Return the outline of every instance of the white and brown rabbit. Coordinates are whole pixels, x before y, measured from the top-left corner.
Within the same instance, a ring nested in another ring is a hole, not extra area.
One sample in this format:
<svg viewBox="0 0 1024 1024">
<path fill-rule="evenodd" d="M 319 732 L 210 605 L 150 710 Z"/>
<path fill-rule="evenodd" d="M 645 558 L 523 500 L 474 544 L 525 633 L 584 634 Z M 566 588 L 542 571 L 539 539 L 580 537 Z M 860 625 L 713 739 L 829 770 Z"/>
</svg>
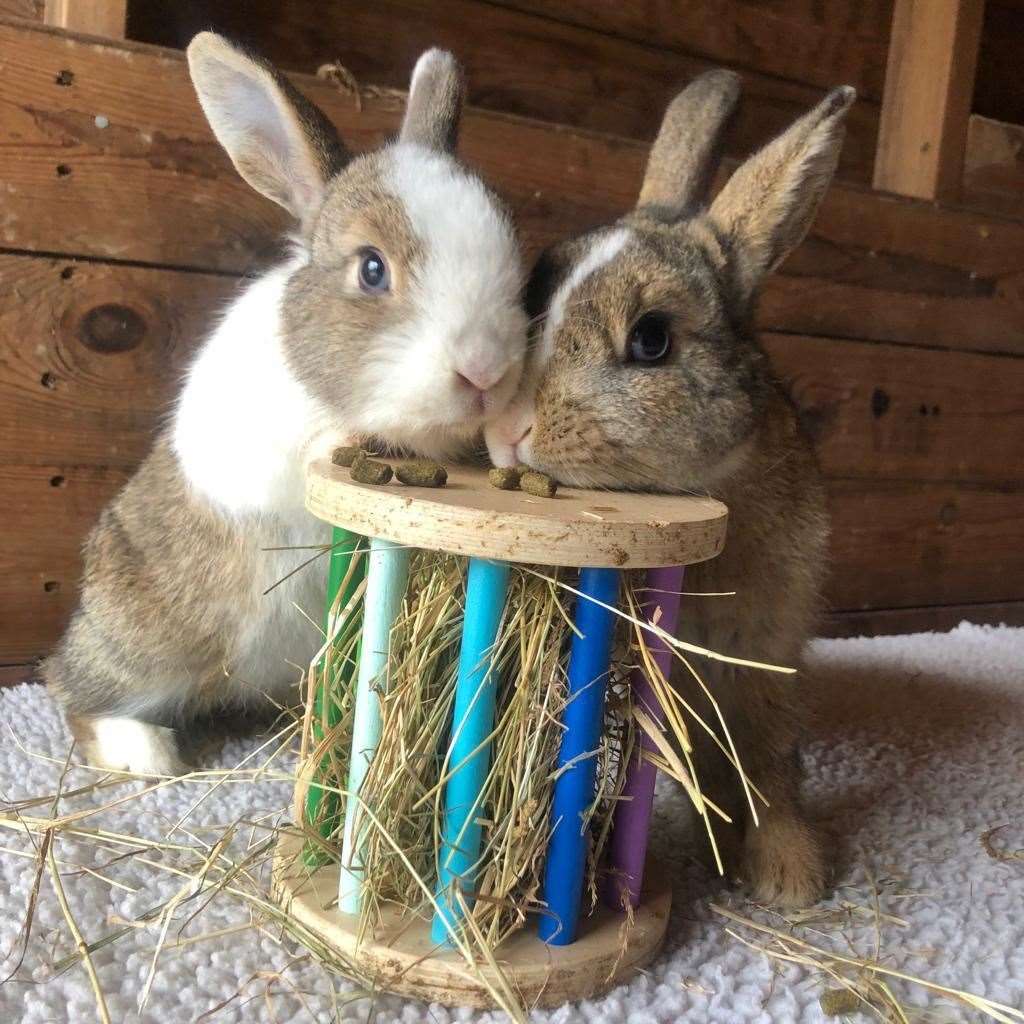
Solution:
<svg viewBox="0 0 1024 1024">
<path fill-rule="evenodd" d="M 181 770 L 176 728 L 204 709 L 283 697 L 317 649 L 326 575 L 322 559 L 265 593 L 310 555 L 294 547 L 324 544 L 329 532 L 303 508 L 304 468 L 310 459 L 364 436 L 434 457 L 450 455 L 475 438 L 486 418 L 500 411 L 517 389 L 526 347 L 521 260 L 511 220 L 486 187 L 453 157 L 463 95 L 462 73 L 449 53 L 429 50 L 416 64 L 399 139 L 375 152 L 350 158 L 326 117 L 270 66 L 212 33 L 203 33 L 187 49 L 192 79 L 210 125 L 245 181 L 292 213 L 301 226 L 291 259 L 257 279 L 235 300 L 197 354 L 172 419 L 137 472 L 106 510 L 87 541 L 81 603 L 61 643 L 41 669 L 91 764 L 157 774 Z"/>
<path fill-rule="evenodd" d="M 719 70 L 702 76 L 673 100 L 651 152 L 637 208 L 613 225 L 555 246 L 540 259 L 528 288 L 528 308 L 539 324 L 520 395 L 486 431 L 491 456 L 498 466 L 525 462 L 573 485 L 712 494 L 730 506 L 729 536 L 722 556 L 688 571 L 687 591 L 736 592 L 736 597 L 696 598 L 684 603 L 680 636 L 713 650 L 777 664 L 797 665 L 818 613 L 828 530 L 822 483 L 807 439 L 754 334 L 759 283 L 803 238 L 834 172 L 854 91 L 841 87 L 740 167 L 709 206 L 705 199 L 722 133 L 739 93 L 737 76 Z M 743 827 L 722 835 L 733 864 L 757 900 L 795 906 L 817 900 L 826 884 L 826 860 L 820 838 L 800 808 L 798 746 L 811 700 L 795 677 L 740 670 L 712 662 L 698 666 L 722 707 L 746 771 L 769 802 L 752 826 L 736 774 L 698 728 L 693 730 L 703 784 Z M 676 685 L 693 689 L 680 672 Z"/>
</svg>

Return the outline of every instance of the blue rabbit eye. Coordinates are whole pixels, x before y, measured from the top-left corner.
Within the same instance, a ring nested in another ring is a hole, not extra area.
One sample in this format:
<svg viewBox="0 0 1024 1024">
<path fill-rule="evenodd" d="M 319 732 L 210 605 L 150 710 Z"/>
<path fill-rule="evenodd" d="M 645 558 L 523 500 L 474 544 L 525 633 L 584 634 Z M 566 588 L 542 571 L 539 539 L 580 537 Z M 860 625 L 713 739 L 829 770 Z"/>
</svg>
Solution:
<svg viewBox="0 0 1024 1024">
<path fill-rule="evenodd" d="M 659 313 L 648 313 L 639 319 L 630 332 L 628 346 L 628 358 L 632 361 L 649 364 L 661 362 L 669 355 L 672 345 L 672 339 L 667 319 Z"/>
<path fill-rule="evenodd" d="M 372 248 L 367 248 L 361 251 L 361 259 L 359 267 L 359 283 L 362 290 L 368 292 L 384 292 L 390 289 L 390 276 L 386 260 L 380 252 Z"/>
</svg>

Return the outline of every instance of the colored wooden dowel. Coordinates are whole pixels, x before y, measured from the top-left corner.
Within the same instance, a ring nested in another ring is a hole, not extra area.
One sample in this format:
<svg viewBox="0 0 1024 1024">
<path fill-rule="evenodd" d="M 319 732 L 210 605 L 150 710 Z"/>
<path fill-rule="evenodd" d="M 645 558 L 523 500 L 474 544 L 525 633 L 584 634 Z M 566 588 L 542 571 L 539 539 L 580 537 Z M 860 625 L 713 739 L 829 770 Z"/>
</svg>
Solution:
<svg viewBox="0 0 1024 1024">
<path fill-rule="evenodd" d="M 438 907 L 432 923 L 432 940 L 441 943 L 452 939 L 462 911 L 453 891 L 457 887 L 466 903 L 471 903 L 481 845 L 480 817 L 483 791 L 491 762 L 491 746 L 486 741 L 494 726 L 497 674 L 491 658 L 506 599 L 509 569 L 507 564 L 472 557 L 468 567 L 465 612 L 462 635 L 446 787 L 442 844 L 439 856 Z"/>
<path fill-rule="evenodd" d="M 375 537 L 370 543 L 364 604 L 363 628 L 359 661 L 342 851 L 339 879 L 339 906 L 343 913 L 359 913 L 363 886 L 362 835 L 366 818 L 360 812 L 359 795 L 370 764 L 379 743 L 382 725 L 380 704 L 376 689 L 386 671 L 391 630 L 400 610 L 408 579 L 409 549 Z"/>
<path fill-rule="evenodd" d="M 654 797 L 657 768 L 643 757 L 643 751 L 658 749 L 650 737 L 641 731 L 635 752 L 629 763 L 621 799 L 616 808 L 610 845 L 611 870 L 604 891 L 605 903 L 614 910 L 624 910 L 627 903 L 634 908 L 639 906 Z M 651 568 L 646 575 L 646 594 L 640 610 L 641 617 L 649 622 L 657 618 L 657 626 L 674 636 L 678 624 L 681 588 L 683 583 L 684 567 Z M 639 665 L 632 671 L 630 679 L 633 702 L 660 726 L 664 717 L 662 708 L 645 669 Z M 651 632 L 645 632 L 644 639 L 652 659 L 663 676 L 669 680 L 673 661 L 672 649 L 662 638 Z"/>
<path fill-rule="evenodd" d="M 358 554 L 360 536 L 344 529 L 333 527 L 328 562 L 326 601 L 323 620 L 325 635 L 329 635 L 331 611 L 337 598 L 339 612 L 346 607 L 364 577 L 366 563 Z M 320 666 L 321 675 L 315 691 L 312 724 L 312 737 L 317 745 L 340 720 L 341 692 L 347 688 L 354 673 L 355 661 L 339 657 L 324 659 Z M 339 825 L 340 802 L 337 794 L 324 791 L 318 783 L 328 774 L 331 758 L 324 756 L 305 795 L 305 822 L 325 839 L 329 839 Z M 311 841 L 304 846 L 304 860 L 310 866 L 317 866 L 328 859 L 324 850 Z M 332 666 L 329 679 L 325 670 L 326 664 Z M 336 638 L 335 650 L 342 647 Z M 345 591 L 338 597 L 343 586 Z"/>
<path fill-rule="evenodd" d="M 552 834 L 546 859 L 543 895 L 548 909 L 540 918 L 539 936 L 552 945 L 567 945 L 576 939 L 587 851 L 586 813 L 594 801 L 597 763 L 596 753 L 602 732 L 604 705 L 615 625 L 619 578 L 618 569 L 586 568 L 581 571 L 574 620 L 579 635 L 573 634 L 567 674 L 569 701 L 563 713 L 563 732 L 558 761 L 560 772 L 554 787 L 552 814 Z"/>
</svg>

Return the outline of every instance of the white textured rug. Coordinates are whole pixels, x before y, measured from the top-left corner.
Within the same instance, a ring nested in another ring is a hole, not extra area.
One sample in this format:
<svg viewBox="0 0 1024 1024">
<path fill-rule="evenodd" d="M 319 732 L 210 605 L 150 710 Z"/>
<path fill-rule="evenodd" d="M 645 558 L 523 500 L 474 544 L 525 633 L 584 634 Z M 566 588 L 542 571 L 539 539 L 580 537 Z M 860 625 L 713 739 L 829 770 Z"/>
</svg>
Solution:
<svg viewBox="0 0 1024 1024">
<path fill-rule="evenodd" d="M 827 907 L 861 907 L 800 926 L 798 936 L 846 955 L 856 950 L 888 967 L 1019 1008 L 1024 1007 L 1024 860 L 996 859 L 982 840 L 988 829 L 1010 823 L 987 840 L 996 851 L 1024 848 L 1024 630 L 962 626 L 948 634 L 817 642 L 813 654 L 816 684 L 825 689 L 829 711 L 821 739 L 808 750 L 811 801 L 840 837 L 839 886 Z M 141 1017 L 137 1007 L 159 936 L 150 928 L 137 928 L 92 955 L 112 1021 L 324 1021 L 433 1022 L 504 1019 L 388 998 L 345 1000 L 346 985 L 332 979 L 273 929 L 248 927 L 250 910 L 220 894 L 187 927 L 178 930 L 202 900 L 184 901 L 173 922 Z M 676 873 L 675 903 L 667 947 L 648 973 L 600 1000 L 535 1014 L 535 1020 L 557 1022 L 786 1022 L 826 1020 L 818 1001 L 827 984 L 820 971 L 780 963 L 742 944 L 708 908 L 712 895 L 742 914 L 787 930 L 788 924 L 722 893 L 687 853 L 687 818 L 679 795 L 661 792 L 654 850 Z M 87 940 L 95 941 L 178 892 L 183 881 L 157 865 L 172 865 L 172 855 L 148 854 L 154 865 L 61 837 L 56 848 L 73 914 Z M 80 964 L 55 978 L 51 966 L 74 950 L 49 878 L 43 875 L 32 932 L 16 975 L 0 988 L 0 1022 L 87 1022 L 97 1019 L 93 991 Z M 5 802 L 53 791 L 68 745 L 60 718 L 41 686 L 23 686 L 0 692 L 4 736 L 0 749 L 0 784 Z M 247 821 L 239 842 L 258 841 L 261 827 L 287 813 L 290 789 L 280 781 L 221 785 L 189 816 L 181 841 L 216 840 L 225 822 Z M 5 829 L 0 839 L 0 956 L 10 954 L 0 976 L 12 971 L 22 952 L 21 928 L 35 872 L 28 838 Z M 188 781 L 82 820 L 80 826 L 160 838 L 210 786 Z M 890 986 L 914 1020 L 974 1021 L 983 1015 L 914 984 L 892 979 Z M 63 813 L 105 803 L 142 783 L 130 782 L 62 802 Z M 221 765 L 234 765 L 258 743 L 232 739 L 211 754 Z M 76 769 L 64 783 L 70 789 L 95 778 Z M 738 929 L 746 938 L 763 944 L 769 937 Z M 50 814 L 47 805 L 25 813 Z"/>
</svg>

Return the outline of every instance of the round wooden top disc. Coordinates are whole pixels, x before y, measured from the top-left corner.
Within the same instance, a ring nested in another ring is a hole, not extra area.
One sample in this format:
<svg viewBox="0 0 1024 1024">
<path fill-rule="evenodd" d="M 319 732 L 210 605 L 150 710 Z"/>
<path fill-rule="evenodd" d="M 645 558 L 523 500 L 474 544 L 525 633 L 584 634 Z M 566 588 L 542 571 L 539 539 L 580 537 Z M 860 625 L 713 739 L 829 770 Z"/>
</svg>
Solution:
<svg viewBox="0 0 1024 1024">
<path fill-rule="evenodd" d="M 498 490 L 489 483 L 485 468 L 449 466 L 447 487 L 439 488 L 408 487 L 394 480 L 386 485 L 367 485 L 352 481 L 349 470 L 320 459 L 312 464 L 307 477 L 306 506 L 318 518 L 368 537 L 379 538 L 412 547 L 513 562 L 555 566 L 637 568 L 691 564 L 715 557 L 723 548 L 728 510 L 721 502 L 708 498 L 589 490 L 561 486 L 554 498 L 539 498 L 523 492 Z"/>
</svg>

